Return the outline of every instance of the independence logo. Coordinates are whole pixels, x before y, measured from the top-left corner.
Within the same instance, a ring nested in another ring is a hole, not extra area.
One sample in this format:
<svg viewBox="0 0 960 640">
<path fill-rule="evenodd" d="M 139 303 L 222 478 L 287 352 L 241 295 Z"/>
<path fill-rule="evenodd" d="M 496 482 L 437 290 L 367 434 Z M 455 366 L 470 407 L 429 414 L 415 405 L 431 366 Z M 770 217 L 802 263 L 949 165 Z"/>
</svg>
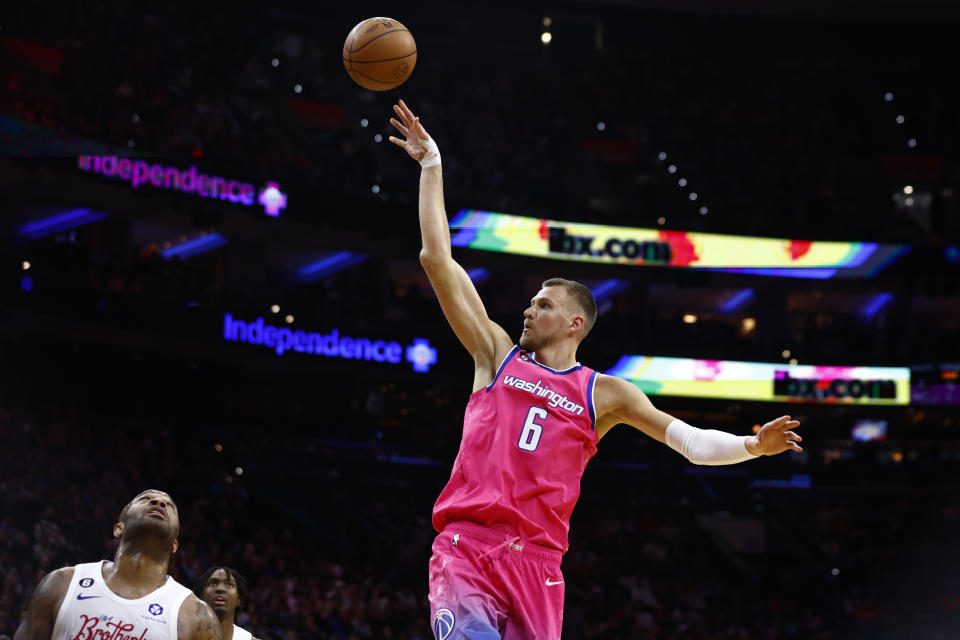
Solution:
<svg viewBox="0 0 960 640">
<path fill-rule="evenodd" d="M 251 322 L 236 319 L 229 313 L 224 315 L 223 340 L 272 348 L 279 357 L 288 351 L 331 357 L 394 364 L 408 361 L 416 372 L 425 373 L 437 362 L 437 352 L 426 338 L 416 338 L 405 348 L 399 342 L 367 338 L 357 338 L 341 334 L 338 329 L 332 329 L 329 333 L 309 332 L 266 324 L 261 316 Z"/>
<path fill-rule="evenodd" d="M 257 190 L 249 183 L 199 173 L 195 166 L 184 169 L 115 156 L 78 156 L 78 168 L 83 171 L 127 181 L 135 188 L 145 185 L 222 200 L 249 206 L 258 203 L 264 207 L 265 214 L 276 218 L 287 205 L 287 195 L 281 191 L 277 182 L 267 182 L 263 189 Z"/>
</svg>

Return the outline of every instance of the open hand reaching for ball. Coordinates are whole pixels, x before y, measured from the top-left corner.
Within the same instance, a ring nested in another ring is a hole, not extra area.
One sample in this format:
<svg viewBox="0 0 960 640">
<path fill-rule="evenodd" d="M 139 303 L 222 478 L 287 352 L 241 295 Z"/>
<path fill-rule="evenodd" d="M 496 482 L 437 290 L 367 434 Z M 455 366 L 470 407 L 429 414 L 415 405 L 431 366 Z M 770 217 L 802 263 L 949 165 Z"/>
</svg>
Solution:
<svg viewBox="0 0 960 640">
<path fill-rule="evenodd" d="M 389 137 L 390 142 L 405 149 L 409 156 L 420 163 L 423 168 L 440 164 L 440 153 L 436 144 L 416 117 L 402 99 L 393 108 L 400 120 L 391 117 L 390 122 L 404 137 L 404 141 L 394 136 Z"/>
</svg>

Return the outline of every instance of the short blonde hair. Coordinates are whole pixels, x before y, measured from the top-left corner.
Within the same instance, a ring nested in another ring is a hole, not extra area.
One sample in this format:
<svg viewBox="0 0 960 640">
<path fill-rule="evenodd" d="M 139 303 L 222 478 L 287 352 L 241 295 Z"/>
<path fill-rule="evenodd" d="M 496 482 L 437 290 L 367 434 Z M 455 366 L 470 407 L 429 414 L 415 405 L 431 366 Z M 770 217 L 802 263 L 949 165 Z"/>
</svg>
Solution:
<svg viewBox="0 0 960 640">
<path fill-rule="evenodd" d="M 563 286 L 582 309 L 584 313 L 584 328 L 580 339 L 583 340 L 593 327 L 598 316 L 597 304 L 593 295 L 589 288 L 578 282 L 562 278 L 550 278 L 542 283 L 542 287 Z"/>
</svg>

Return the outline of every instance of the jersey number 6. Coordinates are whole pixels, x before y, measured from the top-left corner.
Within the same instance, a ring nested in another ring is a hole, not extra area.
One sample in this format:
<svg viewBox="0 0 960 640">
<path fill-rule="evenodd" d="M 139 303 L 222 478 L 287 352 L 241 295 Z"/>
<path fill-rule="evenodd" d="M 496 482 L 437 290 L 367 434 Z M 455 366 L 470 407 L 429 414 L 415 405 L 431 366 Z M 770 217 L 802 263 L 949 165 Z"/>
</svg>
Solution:
<svg viewBox="0 0 960 640">
<path fill-rule="evenodd" d="M 530 407 L 518 443 L 519 448 L 526 451 L 536 451 L 542 432 L 543 425 L 536 422 L 537 417 L 542 420 L 548 416 L 547 410 L 540 407 Z"/>
</svg>

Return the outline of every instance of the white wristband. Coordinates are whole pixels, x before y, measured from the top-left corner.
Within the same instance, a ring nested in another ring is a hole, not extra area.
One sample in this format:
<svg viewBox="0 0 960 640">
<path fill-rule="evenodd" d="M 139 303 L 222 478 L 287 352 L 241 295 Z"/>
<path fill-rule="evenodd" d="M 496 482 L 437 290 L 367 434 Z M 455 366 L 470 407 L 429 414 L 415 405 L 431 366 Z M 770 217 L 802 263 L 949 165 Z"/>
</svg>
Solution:
<svg viewBox="0 0 960 640">
<path fill-rule="evenodd" d="M 705 430 L 694 427 L 676 418 L 666 428 L 665 437 L 667 445 L 695 464 L 712 465 L 721 465 L 738 463 L 758 457 L 750 453 L 746 448 L 747 436 L 739 436 L 716 430 Z"/>
<path fill-rule="evenodd" d="M 419 138 L 418 140 L 420 145 L 426 153 L 420 161 L 421 168 L 425 168 L 436 165 L 441 163 L 440 153 L 437 145 L 431 137 L 425 139 Z"/>
</svg>

